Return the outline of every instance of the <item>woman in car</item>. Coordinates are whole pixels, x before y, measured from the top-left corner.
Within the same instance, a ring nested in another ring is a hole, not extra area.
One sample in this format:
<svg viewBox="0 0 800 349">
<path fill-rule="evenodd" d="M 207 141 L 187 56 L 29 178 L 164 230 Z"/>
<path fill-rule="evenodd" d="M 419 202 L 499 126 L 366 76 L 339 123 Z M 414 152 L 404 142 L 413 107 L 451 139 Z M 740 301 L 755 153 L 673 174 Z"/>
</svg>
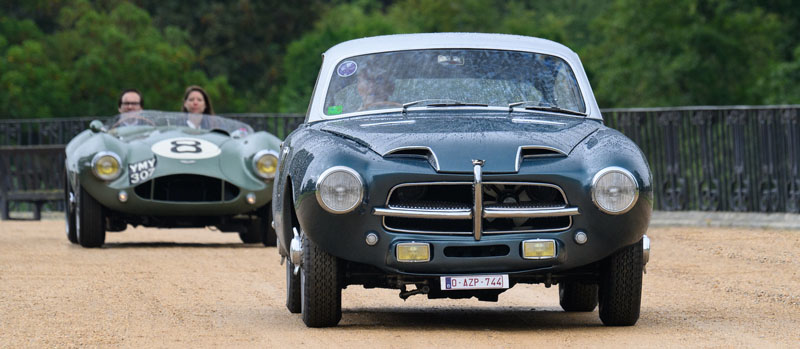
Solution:
<svg viewBox="0 0 800 349">
<path fill-rule="evenodd" d="M 202 87 L 194 85 L 187 87 L 184 95 L 182 111 L 190 114 L 187 119 L 187 125 L 192 128 L 198 129 L 209 129 L 210 127 L 208 118 L 203 117 L 204 114 L 213 115 L 214 113 L 212 105 L 207 93 Z"/>
</svg>

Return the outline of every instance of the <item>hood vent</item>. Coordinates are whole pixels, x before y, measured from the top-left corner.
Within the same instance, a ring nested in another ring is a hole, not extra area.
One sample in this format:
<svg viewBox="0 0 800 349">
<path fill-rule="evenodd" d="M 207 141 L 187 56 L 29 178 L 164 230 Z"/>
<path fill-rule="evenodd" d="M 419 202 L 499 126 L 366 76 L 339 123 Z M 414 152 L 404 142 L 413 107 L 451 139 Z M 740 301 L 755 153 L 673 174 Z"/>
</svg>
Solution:
<svg viewBox="0 0 800 349">
<path fill-rule="evenodd" d="M 557 157 L 566 156 L 566 154 L 559 150 L 551 147 L 541 146 L 524 146 L 519 149 L 519 159 L 531 158 L 546 157 L 551 157 L 555 156 Z"/>
<path fill-rule="evenodd" d="M 434 169 L 438 172 L 439 170 L 439 166 L 438 161 L 434 152 L 430 148 L 422 146 L 412 146 L 410 147 L 405 147 L 393 149 L 382 156 L 385 158 L 415 158 L 426 159 Z"/>
<path fill-rule="evenodd" d="M 519 172 L 522 162 L 526 159 L 550 158 L 555 157 L 566 157 L 567 154 L 555 148 L 546 146 L 520 146 L 517 153 L 516 166 L 515 171 Z"/>
</svg>

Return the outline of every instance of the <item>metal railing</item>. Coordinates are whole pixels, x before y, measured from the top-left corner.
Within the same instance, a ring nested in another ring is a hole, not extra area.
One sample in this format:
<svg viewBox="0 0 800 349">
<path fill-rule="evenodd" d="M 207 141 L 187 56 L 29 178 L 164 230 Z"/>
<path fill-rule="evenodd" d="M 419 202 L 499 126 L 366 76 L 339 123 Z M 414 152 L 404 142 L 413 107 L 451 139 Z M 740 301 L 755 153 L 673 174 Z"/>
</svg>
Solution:
<svg viewBox="0 0 800 349">
<path fill-rule="evenodd" d="M 653 173 L 655 209 L 664 210 L 740 211 L 761 212 L 800 212 L 800 125 L 798 121 L 799 105 L 780 106 L 685 107 L 671 108 L 609 109 L 603 111 L 606 125 L 621 131 L 637 143 L 646 155 Z"/>
<path fill-rule="evenodd" d="M 654 209 L 662 210 L 740 211 L 761 212 L 800 212 L 800 105 L 780 106 L 743 106 L 607 109 L 603 110 L 604 122 L 625 134 L 638 144 L 645 154 L 652 170 L 655 195 Z M 0 120 L 0 146 L 22 146 L 46 144 L 65 144 L 75 135 L 87 128 L 89 122 L 95 118 L 82 118 L 65 119 Z M 236 114 L 224 116 L 247 122 L 257 131 L 263 130 L 283 138 L 302 122 L 304 116 L 296 114 Z"/>
<path fill-rule="evenodd" d="M 23 119 L 0 119 L 0 146 L 56 145 L 61 144 L 65 145 L 77 134 L 87 129 L 90 122 L 94 120 L 100 120 L 105 123 L 110 117 L 77 117 L 73 118 Z M 294 114 L 223 114 L 222 116 L 242 121 L 250 125 L 257 131 L 266 131 L 282 139 L 298 126 L 304 119 L 304 115 Z"/>
</svg>

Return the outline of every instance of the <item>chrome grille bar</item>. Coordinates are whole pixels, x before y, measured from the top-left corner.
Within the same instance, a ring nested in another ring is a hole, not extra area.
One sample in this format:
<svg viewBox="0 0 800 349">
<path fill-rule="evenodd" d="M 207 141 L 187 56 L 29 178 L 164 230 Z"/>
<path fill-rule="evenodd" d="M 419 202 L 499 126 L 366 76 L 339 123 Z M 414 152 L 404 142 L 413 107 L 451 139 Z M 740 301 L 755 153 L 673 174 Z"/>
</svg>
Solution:
<svg viewBox="0 0 800 349">
<path fill-rule="evenodd" d="M 536 208 L 532 209 L 512 208 L 499 208 L 485 207 L 483 210 L 483 218 L 535 218 L 550 217 L 567 216 L 580 215 L 578 207 L 560 208 L 550 208 L 544 209 Z"/>
<path fill-rule="evenodd" d="M 472 219 L 472 213 L 470 209 L 448 209 L 426 210 L 399 208 L 373 208 L 373 214 L 379 216 L 393 217 L 414 218 L 441 219 Z"/>
<path fill-rule="evenodd" d="M 482 197 L 482 167 L 485 163 L 484 160 L 471 160 L 474 166 L 473 170 L 474 174 L 473 191 L 474 195 L 473 206 L 473 233 L 475 240 L 480 240 L 482 232 L 482 216 L 483 218 L 482 205 L 483 200 Z"/>
</svg>

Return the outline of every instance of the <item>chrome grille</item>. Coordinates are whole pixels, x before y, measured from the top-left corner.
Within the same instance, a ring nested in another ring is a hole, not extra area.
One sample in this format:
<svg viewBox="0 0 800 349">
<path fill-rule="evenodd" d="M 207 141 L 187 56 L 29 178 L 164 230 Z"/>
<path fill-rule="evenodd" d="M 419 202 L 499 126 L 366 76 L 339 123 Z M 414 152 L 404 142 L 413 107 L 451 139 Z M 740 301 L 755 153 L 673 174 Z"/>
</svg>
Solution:
<svg viewBox="0 0 800 349">
<path fill-rule="evenodd" d="M 217 178 L 198 175 L 181 174 L 161 177 L 150 180 L 135 187 L 134 192 L 141 198 L 147 200 L 174 202 L 216 202 L 233 200 L 239 195 L 240 189 L 232 184 Z"/>
<path fill-rule="evenodd" d="M 476 222 L 473 222 L 475 209 L 474 198 L 479 196 L 482 201 L 478 211 L 481 217 L 480 232 L 486 234 L 558 231 L 568 229 L 572 222 L 572 215 L 578 214 L 577 208 L 570 208 L 563 192 L 558 186 L 544 183 L 518 182 L 482 182 L 480 186 L 482 195 L 478 196 L 473 193 L 473 183 L 455 182 L 436 182 L 434 183 L 409 183 L 396 186 L 391 190 L 385 206 L 374 210 L 374 214 L 382 216 L 384 227 L 389 230 L 402 232 L 465 235 L 472 235 Z"/>
</svg>

